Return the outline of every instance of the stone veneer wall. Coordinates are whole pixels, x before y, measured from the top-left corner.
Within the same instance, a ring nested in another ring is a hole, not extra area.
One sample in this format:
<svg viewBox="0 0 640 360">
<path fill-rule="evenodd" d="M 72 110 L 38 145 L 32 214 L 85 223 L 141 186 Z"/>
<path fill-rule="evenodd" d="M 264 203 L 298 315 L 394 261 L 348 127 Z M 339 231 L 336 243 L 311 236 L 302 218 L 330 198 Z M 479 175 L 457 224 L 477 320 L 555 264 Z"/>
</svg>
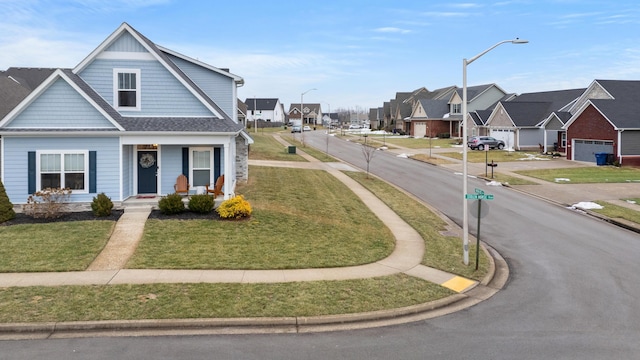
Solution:
<svg viewBox="0 0 640 360">
<path fill-rule="evenodd" d="M 238 183 L 242 182 L 246 182 L 248 179 L 248 166 L 249 146 L 246 141 L 242 136 L 237 136 L 235 140 L 236 142 L 236 180 Z"/>
</svg>

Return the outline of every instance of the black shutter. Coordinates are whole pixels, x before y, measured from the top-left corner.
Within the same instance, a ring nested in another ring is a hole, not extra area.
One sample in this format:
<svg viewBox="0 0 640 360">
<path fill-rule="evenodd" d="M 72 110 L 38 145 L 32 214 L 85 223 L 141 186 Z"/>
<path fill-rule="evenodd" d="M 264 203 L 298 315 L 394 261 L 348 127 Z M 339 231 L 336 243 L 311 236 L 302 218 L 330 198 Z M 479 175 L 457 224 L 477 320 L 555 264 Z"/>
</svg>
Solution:
<svg viewBox="0 0 640 360">
<path fill-rule="evenodd" d="M 97 177 L 96 160 L 97 156 L 96 155 L 96 151 L 89 151 L 89 193 L 96 193 L 97 191 Z"/>
<path fill-rule="evenodd" d="M 29 152 L 28 153 L 28 194 L 32 194 L 36 192 L 36 153 L 35 151 L 31 151 Z"/>
<path fill-rule="evenodd" d="M 214 149 L 214 179 L 217 179 L 221 174 L 221 165 L 222 167 L 221 158 L 221 149 L 217 147 L 215 148 Z"/>
<path fill-rule="evenodd" d="M 186 176 L 188 179 L 189 171 L 189 148 L 184 147 L 186 148 L 182 148 L 182 174 Z"/>
</svg>

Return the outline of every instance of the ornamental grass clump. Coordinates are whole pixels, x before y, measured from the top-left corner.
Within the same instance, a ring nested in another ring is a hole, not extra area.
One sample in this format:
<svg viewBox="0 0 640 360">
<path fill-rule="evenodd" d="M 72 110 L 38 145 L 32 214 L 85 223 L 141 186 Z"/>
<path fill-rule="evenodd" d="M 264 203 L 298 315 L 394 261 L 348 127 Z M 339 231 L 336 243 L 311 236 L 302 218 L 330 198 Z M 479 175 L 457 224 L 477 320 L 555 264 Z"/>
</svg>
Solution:
<svg viewBox="0 0 640 360">
<path fill-rule="evenodd" d="M 185 211 L 185 206 L 182 200 L 182 196 L 176 193 L 172 193 L 160 199 L 158 203 L 158 206 L 161 213 L 167 215 L 177 214 L 181 213 Z"/>
<path fill-rule="evenodd" d="M 245 218 L 250 216 L 252 212 L 252 208 L 248 201 L 246 201 L 242 195 L 237 195 L 234 197 L 229 199 L 222 202 L 220 206 L 216 210 L 222 219 L 240 219 Z"/>
<path fill-rule="evenodd" d="M 190 199 L 188 205 L 189 209 L 193 212 L 205 214 L 211 212 L 214 207 L 214 197 L 210 195 L 206 194 L 200 194 L 196 195 L 192 195 Z"/>
<path fill-rule="evenodd" d="M 105 217 L 110 216 L 114 205 L 110 198 L 104 193 L 101 193 L 94 197 L 91 204 L 91 208 L 93 213 L 96 217 Z"/>
</svg>

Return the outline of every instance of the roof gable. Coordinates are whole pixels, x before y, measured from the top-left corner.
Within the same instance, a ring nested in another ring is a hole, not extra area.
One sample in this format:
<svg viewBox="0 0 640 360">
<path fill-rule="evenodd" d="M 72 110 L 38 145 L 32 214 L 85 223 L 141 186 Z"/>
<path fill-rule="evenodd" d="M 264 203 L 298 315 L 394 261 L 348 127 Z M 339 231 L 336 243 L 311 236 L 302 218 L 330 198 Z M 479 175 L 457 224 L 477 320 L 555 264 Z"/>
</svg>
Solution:
<svg viewBox="0 0 640 360">
<path fill-rule="evenodd" d="M 96 59 L 100 57 L 118 58 L 125 49 L 127 59 L 132 56 L 144 59 L 153 59 L 157 61 L 164 67 L 189 91 L 206 107 L 216 116 L 229 121 L 233 121 L 229 115 L 227 114 L 170 59 L 166 53 L 162 51 L 154 43 L 134 29 L 126 23 L 122 23 L 119 27 L 80 63 L 73 70 L 73 74 L 78 74 Z M 117 49 L 121 51 L 113 51 Z"/>
<path fill-rule="evenodd" d="M 103 99 L 96 94 L 92 96 L 86 93 L 86 89 L 91 91 L 91 88 L 76 75 L 68 70 L 64 70 L 58 69 L 33 91 L 17 106 L 0 122 L 0 127 L 7 127 L 22 113 L 33 103 L 35 102 L 53 86 L 62 82 L 66 83 L 70 88 L 82 98 L 94 109 L 99 113 L 116 129 L 123 130 L 116 120 L 119 115 L 107 103 L 102 100 L 103 103 L 96 99 Z"/>
</svg>

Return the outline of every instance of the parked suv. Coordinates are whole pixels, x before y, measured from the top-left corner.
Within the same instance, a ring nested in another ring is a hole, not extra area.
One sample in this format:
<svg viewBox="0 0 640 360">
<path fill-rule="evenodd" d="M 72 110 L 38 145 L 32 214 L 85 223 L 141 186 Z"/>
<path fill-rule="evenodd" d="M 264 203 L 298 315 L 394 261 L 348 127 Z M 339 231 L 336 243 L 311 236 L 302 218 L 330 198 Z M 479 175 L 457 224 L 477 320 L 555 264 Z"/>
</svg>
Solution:
<svg viewBox="0 0 640 360">
<path fill-rule="evenodd" d="M 473 136 L 468 140 L 467 145 L 470 149 L 475 150 L 473 149 L 484 150 L 486 146 L 491 149 L 495 148 L 500 149 L 504 149 L 505 145 L 504 141 L 496 139 L 492 137 L 486 136 Z"/>
</svg>

